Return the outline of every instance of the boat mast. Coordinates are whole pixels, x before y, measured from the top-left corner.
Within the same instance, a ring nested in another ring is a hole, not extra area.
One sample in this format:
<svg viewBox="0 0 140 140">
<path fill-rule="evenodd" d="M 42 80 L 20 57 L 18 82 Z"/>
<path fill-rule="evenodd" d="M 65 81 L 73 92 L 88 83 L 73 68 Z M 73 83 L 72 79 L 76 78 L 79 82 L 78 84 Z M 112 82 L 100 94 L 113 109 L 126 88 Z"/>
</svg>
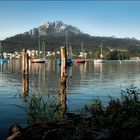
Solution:
<svg viewBox="0 0 140 140">
<path fill-rule="evenodd" d="M 38 40 L 38 58 L 40 58 L 40 30 L 39 28 Z"/>
<path fill-rule="evenodd" d="M 68 51 L 68 57 L 69 59 L 69 54 L 68 41 L 68 31 L 66 29 L 66 42 L 65 42 L 67 53 Z"/>
<path fill-rule="evenodd" d="M 1 40 L 0 42 L 0 54 L 2 50 L 1 44 Z"/>
<path fill-rule="evenodd" d="M 101 47 L 101 51 L 100 58 L 103 58 L 102 51 L 102 42 L 100 46 Z"/>
<path fill-rule="evenodd" d="M 81 42 L 81 46 L 82 56 L 84 59 L 84 51 L 83 42 Z"/>
<path fill-rule="evenodd" d="M 72 47 L 69 41 L 69 57 L 72 58 L 73 52 L 72 51 Z"/>
<path fill-rule="evenodd" d="M 84 52 L 83 43 L 82 41 L 81 44 L 81 51 Z"/>
</svg>

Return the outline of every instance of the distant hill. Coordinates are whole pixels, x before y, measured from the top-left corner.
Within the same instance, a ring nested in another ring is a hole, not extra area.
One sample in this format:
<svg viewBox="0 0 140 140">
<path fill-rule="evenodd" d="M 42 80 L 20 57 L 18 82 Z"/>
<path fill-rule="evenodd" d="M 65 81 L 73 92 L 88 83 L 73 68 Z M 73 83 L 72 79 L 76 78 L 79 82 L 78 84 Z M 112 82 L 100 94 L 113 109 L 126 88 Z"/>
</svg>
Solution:
<svg viewBox="0 0 140 140">
<path fill-rule="evenodd" d="M 103 43 L 103 49 L 110 49 L 129 50 L 140 51 L 140 40 L 136 40 L 135 38 L 123 38 L 107 37 L 91 36 L 82 32 L 78 28 L 71 25 L 64 24 L 62 21 L 57 21 L 53 22 L 46 22 L 42 25 L 38 27 L 24 33 L 15 35 L 16 36 L 10 37 L 8 38 L 3 41 L 2 44 L 4 51 L 20 51 L 23 49 L 21 48 L 33 49 L 37 49 L 38 47 L 38 39 L 39 37 L 42 43 L 43 39 L 46 43 L 46 50 L 54 51 L 59 50 L 60 46 L 65 45 L 66 39 L 66 31 L 68 35 L 68 40 L 72 47 L 72 48 L 75 52 L 79 52 L 81 47 L 81 42 L 85 43 L 84 44 L 84 47 L 86 51 L 94 51 L 97 49 L 101 42 Z"/>
</svg>

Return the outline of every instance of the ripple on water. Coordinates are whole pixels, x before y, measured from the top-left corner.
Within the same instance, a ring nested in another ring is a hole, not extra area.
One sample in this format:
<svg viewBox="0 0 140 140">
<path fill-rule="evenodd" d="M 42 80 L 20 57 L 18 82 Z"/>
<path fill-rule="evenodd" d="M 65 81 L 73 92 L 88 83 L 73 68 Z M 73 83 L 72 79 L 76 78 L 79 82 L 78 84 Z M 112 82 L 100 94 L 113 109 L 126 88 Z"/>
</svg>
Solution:
<svg viewBox="0 0 140 140">
<path fill-rule="evenodd" d="M 83 65 L 79 65 L 73 64 L 74 65 L 67 70 L 68 74 L 67 81 L 68 79 L 67 86 L 67 104 L 68 110 L 77 110 L 82 107 L 86 104 L 90 104 L 94 98 L 98 98 L 102 100 L 103 104 L 107 104 L 108 98 L 108 94 L 109 95 L 115 98 L 120 97 L 120 91 L 130 87 L 131 83 L 138 87 L 139 87 L 140 75 L 139 77 L 140 69 L 140 63 L 122 62 L 121 64 L 115 61 L 111 62 L 112 61 L 106 61 L 106 63 L 97 65 L 94 64 L 92 60 Z M 24 113 L 22 109 L 14 105 L 20 105 L 19 95 L 21 95 L 22 88 L 21 71 L 21 67 L 18 61 L 14 59 L 13 68 L 12 70 L 9 62 L 4 69 L 7 69 L 13 72 L 13 74 L 8 74 L 8 72 L 4 74 L 0 73 L 0 125 L 0 136 L 6 135 L 9 128 L 10 124 L 16 120 L 21 124 L 26 124 L 26 118 Z M 60 84 L 60 67 L 56 66 L 54 61 L 50 61 L 50 62 L 43 65 L 38 64 L 34 65 L 30 65 L 30 78 L 29 83 L 30 87 L 30 92 L 34 91 L 37 92 L 43 92 L 43 95 L 52 94 L 58 96 L 58 91 Z"/>
</svg>

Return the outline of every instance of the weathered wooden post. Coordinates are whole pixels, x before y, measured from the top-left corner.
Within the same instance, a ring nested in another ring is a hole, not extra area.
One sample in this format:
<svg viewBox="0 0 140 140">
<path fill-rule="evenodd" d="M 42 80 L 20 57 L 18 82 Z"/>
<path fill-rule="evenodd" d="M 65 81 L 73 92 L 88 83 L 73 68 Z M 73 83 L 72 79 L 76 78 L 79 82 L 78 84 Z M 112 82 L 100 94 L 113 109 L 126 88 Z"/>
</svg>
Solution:
<svg viewBox="0 0 140 140">
<path fill-rule="evenodd" d="M 22 96 L 25 97 L 28 95 L 29 87 L 29 59 L 28 54 L 26 50 L 27 49 L 23 49 L 22 56 Z"/>
<path fill-rule="evenodd" d="M 66 51 L 66 47 L 61 47 L 61 79 L 60 92 L 60 96 L 61 110 L 61 116 L 63 117 L 65 113 L 67 108 L 66 103 L 66 64 L 67 58 Z"/>
</svg>

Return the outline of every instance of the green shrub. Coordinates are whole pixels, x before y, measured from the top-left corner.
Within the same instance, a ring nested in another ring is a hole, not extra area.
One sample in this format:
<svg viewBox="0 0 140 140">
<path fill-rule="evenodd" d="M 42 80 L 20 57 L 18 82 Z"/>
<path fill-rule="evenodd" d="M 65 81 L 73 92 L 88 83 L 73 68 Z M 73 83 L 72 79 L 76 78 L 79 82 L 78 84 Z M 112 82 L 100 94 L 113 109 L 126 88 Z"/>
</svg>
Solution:
<svg viewBox="0 0 140 140">
<path fill-rule="evenodd" d="M 29 124 L 41 122 L 49 122 L 56 121 L 60 119 L 59 106 L 58 100 L 55 97 L 47 95 L 48 96 L 43 96 L 39 93 L 33 93 L 27 97 L 25 102 L 27 110 L 27 119 Z"/>
<path fill-rule="evenodd" d="M 140 119 L 139 121 L 140 115 L 140 105 L 139 92 L 137 88 L 133 86 L 132 86 L 124 91 L 121 91 L 121 98 L 117 99 L 114 99 L 110 97 L 109 103 L 108 103 L 107 107 L 104 107 L 99 99 L 95 100 L 94 101 L 89 110 L 90 110 L 92 117 L 91 115 L 92 121 L 92 126 L 95 126 L 99 128 L 107 128 L 111 130 L 114 136 L 124 139 L 131 139 L 135 136 L 139 134 L 140 134 Z M 128 134 L 129 132 L 129 136 Z"/>
</svg>

